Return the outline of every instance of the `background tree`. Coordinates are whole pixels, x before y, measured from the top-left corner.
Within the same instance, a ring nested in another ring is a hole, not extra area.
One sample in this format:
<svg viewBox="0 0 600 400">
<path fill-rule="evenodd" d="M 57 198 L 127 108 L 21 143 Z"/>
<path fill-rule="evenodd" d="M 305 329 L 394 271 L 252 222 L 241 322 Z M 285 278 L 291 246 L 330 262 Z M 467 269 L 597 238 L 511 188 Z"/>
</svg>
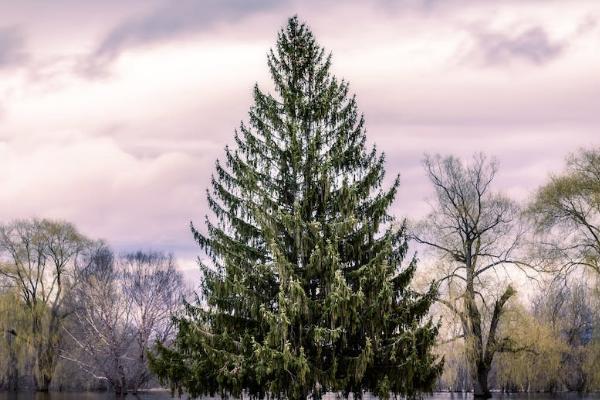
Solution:
<svg viewBox="0 0 600 400">
<path fill-rule="evenodd" d="M 155 372 L 174 387 L 186 390 L 192 395 L 220 393 L 239 396 L 244 390 L 254 397 L 319 398 L 325 391 L 340 391 L 361 396 L 364 389 L 386 398 L 390 392 L 411 395 L 431 388 L 442 366 L 431 352 L 437 329 L 426 317 L 434 292 L 419 296 L 408 287 L 415 269 L 414 260 L 401 268 L 407 249 L 404 227 L 394 228 L 388 210 L 396 194 L 398 179 L 386 190 L 382 189 L 384 158 L 373 149 L 367 149 L 363 118 L 358 112 L 355 97 L 348 97 L 348 84 L 330 75 L 331 57 L 319 47 L 309 29 L 293 17 L 279 34 L 276 47 L 267 57 L 277 96 L 267 94 L 255 87 L 249 125 L 242 124 L 235 137 L 237 149 L 226 149 L 226 164 L 217 163 L 208 201 L 216 219 L 206 221 L 207 235 L 193 228 L 194 235 L 211 260 L 201 266 L 204 277 L 201 297 L 196 305 L 188 305 L 186 315 L 178 320 L 179 332 L 173 348 L 162 347 L 152 363 Z"/>
<path fill-rule="evenodd" d="M 532 301 L 534 317 L 542 324 L 550 327 L 554 335 L 561 344 L 560 360 L 561 366 L 559 381 L 561 385 L 560 389 L 564 389 L 582 392 L 598 388 L 598 371 L 597 366 L 600 361 L 598 354 L 600 343 L 600 296 L 598 296 L 597 286 L 589 283 L 598 283 L 593 279 L 584 281 L 573 276 L 554 279 L 545 284 L 540 292 Z"/>
<path fill-rule="evenodd" d="M 18 293 L 12 286 L 2 284 L 3 279 L 0 279 L 0 390 L 17 391 L 20 387 L 23 368 L 31 348 L 29 344 L 31 339 L 29 317 L 26 312 Z"/>
<path fill-rule="evenodd" d="M 425 169 L 435 189 L 435 196 L 432 206 L 432 211 L 415 230 L 415 239 L 434 251 L 440 258 L 436 265 L 441 292 L 437 299 L 456 315 L 460 320 L 469 370 L 472 378 L 475 397 L 489 397 L 488 377 L 495 353 L 516 350 L 509 336 L 500 336 L 498 329 L 505 305 L 515 294 L 513 287 L 494 280 L 497 271 L 510 265 L 521 267 L 522 263 L 514 258 L 523 234 L 518 221 L 519 211 L 517 205 L 505 196 L 491 191 L 491 185 L 497 170 L 496 163 L 479 154 L 474 157 L 471 164 L 465 165 L 456 157 L 426 156 L 424 163 Z"/>
<path fill-rule="evenodd" d="M 171 318 L 181 304 L 183 291 L 182 274 L 176 269 L 174 257 L 157 252 L 138 252 L 126 254 L 115 259 L 111 250 L 103 244 L 93 253 L 91 262 L 74 293 L 72 300 L 73 316 L 71 323 L 64 329 L 74 345 L 62 352 L 61 357 L 75 363 L 84 371 L 94 378 L 107 381 L 115 392 L 122 394 L 132 391 L 136 392 L 150 381 L 151 377 L 147 363 L 147 355 L 156 341 L 166 342 L 171 336 L 173 326 Z"/>
<path fill-rule="evenodd" d="M 497 354 L 491 374 L 498 388 L 505 392 L 554 392 L 563 390 L 562 379 L 565 370 L 563 363 L 563 355 L 567 347 L 548 322 L 537 318 L 535 314 L 521 304 L 517 303 L 506 309 L 500 329 L 500 333 L 510 337 L 514 347 L 528 350 L 516 352 L 504 352 Z"/>
<path fill-rule="evenodd" d="M 581 150 L 567 159 L 567 168 L 563 174 L 551 177 L 548 183 L 539 188 L 528 210 L 537 228 L 538 256 L 547 260 L 547 269 L 556 270 L 558 266 L 564 271 L 569 271 L 574 267 L 581 266 L 586 267 L 600 274 L 600 148 L 593 148 Z"/>
<path fill-rule="evenodd" d="M 549 276 L 547 281 L 540 281 L 530 286 L 526 304 L 514 300 L 506 306 L 498 330 L 498 336 L 509 336 L 513 347 L 524 350 L 516 352 L 501 352 L 495 355 L 488 377 L 490 388 L 504 392 L 560 392 L 569 391 L 592 392 L 600 389 L 600 372 L 597 367 L 600 363 L 600 299 L 594 275 L 583 277 L 572 274 L 568 277 L 560 276 Z M 461 337 L 458 319 L 452 312 L 437 305 L 432 308 L 434 315 L 442 317 L 442 326 L 436 351 L 445 356 L 444 372 L 436 386 L 436 390 L 464 391 L 472 388 L 466 367 L 464 342 L 456 339 Z"/>
<path fill-rule="evenodd" d="M 81 267 L 80 263 L 82 256 L 89 247 L 90 241 L 77 231 L 73 225 L 65 222 L 32 219 L 19 221 L 0 226 L 0 273 L 18 292 L 29 313 L 31 334 L 35 355 L 35 372 L 34 376 L 36 389 L 40 391 L 47 391 L 52 380 L 61 339 L 60 330 L 67 315 L 64 302 L 75 283 Z"/>
<path fill-rule="evenodd" d="M 138 251 L 122 255 L 118 260 L 118 266 L 122 275 L 122 283 L 126 297 L 131 298 L 131 319 L 135 334 L 135 357 L 131 367 L 130 389 L 135 391 L 150 381 L 151 374 L 148 368 L 147 354 L 154 346 L 156 342 L 166 343 L 171 340 L 174 332 L 173 316 L 178 312 L 185 297 L 186 293 L 182 274 L 177 268 L 174 255 L 151 251 Z"/>
</svg>

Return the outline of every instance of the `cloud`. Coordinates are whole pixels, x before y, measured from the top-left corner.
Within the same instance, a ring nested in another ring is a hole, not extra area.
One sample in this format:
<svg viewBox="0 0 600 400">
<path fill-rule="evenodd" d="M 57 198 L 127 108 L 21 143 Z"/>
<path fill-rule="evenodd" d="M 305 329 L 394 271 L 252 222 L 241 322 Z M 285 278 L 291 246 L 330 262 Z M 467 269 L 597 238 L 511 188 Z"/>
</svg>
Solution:
<svg viewBox="0 0 600 400">
<path fill-rule="evenodd" d="M 0 68 L 10 67 L 21 63 L 27 59 L 27 55 L 24 50 L 24 43 L 25 41 L 20 31 L 14 27 L 0 27 Z"/>
<path fill-rule="evenodd" d="M 219 23 L 231 23 L 253 14 L 278 7 L 286 3 L 285 1 L 271 0 L 233 0 L 224 2 L 219 0 L 207 0 L 203 1 L 185 0 L 176 3 L 168 2 L 148 14 L 125 20 L 108 32 L 95 50 L 83 63 L 83 71 L 89 74 L 95 74 L 100 73 L 127 48 L 145 45 L 170 39 L 189 33 L 200 32 L 213 27 Z"/>
<path fill-rule="evenodd" d="M 535 26 L 514 35 L 495 32 L 481 31 L 475 32 L 475 36 L 477 47 L 477 52 L 481 57 L 486 65 L 503 65 L 515 60 L 525 61 L 532 64 L 539 65 L 545 64 L 555 59 L 561 55 L 566 47 L 564 42 L 553 41 L 542 27 Z"/>
<path fill-rule="evenodd" d="M 197 171 L 209 168 L 213 162 L 210 158 L 194 157 L 179 151 L 166 152 L 156 157 L 137 157 L 124 150 L 111 138 L 89 138 L 81 134 L 63 139 L 62 143 L 46 143 L 33 147 L 18 140 L 5 142 L 0 141 L 0 170 L 5 171 L 0 177 L 0 184 L 3 189 L 0 194 L 0 220 L 5 221 L 18 217 L 31 216 L 65 219 L 77 222 L 78 226 L 92 237 L 108 239 L 119 250 L 138 248 L 153 248 L 186 254 L 186 250 L 193 248 L 193 241 L 187 227 L 191 218 L 200 219 L 205 182 L 197 182 Z"/>
<path fill-rule="evenodd" d="M 286 0 L 281 3 L 270 0 L 194 1 L 138 0 L 83 3 L 69 0 L 54 19 L 31 11 L 34 1 L 13 16 L 0 12 L 12 25 L 26 29 L 26 50 L 19 29 L 2 30 L 14 49 L 5 54 L 28 56 L 26 68 L 0 70 L 0 106 L 5 105 L 0 125 L 0 221 L 31 216 L 62 218 L 75 222 L 88 236 L 107 238 L 119 251 L 152 248 L 174 251 L 184 268 L 195 271 L 194 257 L 202 254 L 189 234 L 189 220 L 203 228 L 203 215 L 208 212 L 204 196 L 216 158 L 223 158 L 223 146 L 233 143 L 233 129 L 247 116 L 254 81 L 267 91 L 271 86 L 264 58 L 285 18 L 296 13 L 311 26 L 319 42 L 334 54 L 333 73 L 348 80 L 367 119 L 368 141 L 386 151 L 388 179 L 401 172 L 402 182 L 393 213 L 399 217 L 419 218 L 428 210 L 425 200 L 432 192 L 420 163 L 424 151 L 467 156 L 480 149 L 500 158 L 499 188 L 522 200 L 553 171 L 561 169 L 565 153 L 597 142 L 600 117 L 597 112 L 600 56 L 597 49 L 599 7 L 540 7 L 531 2 L 476 3 L 432 0 L 346 2 L 342 8 L 331 0 Z M 99 72 L 110 66 L 110 75 L 101 81 L 80 75 L 74 64 L 82 58 Z M 470 62 L 461 62 L 466 51 Z"/>
</svg>

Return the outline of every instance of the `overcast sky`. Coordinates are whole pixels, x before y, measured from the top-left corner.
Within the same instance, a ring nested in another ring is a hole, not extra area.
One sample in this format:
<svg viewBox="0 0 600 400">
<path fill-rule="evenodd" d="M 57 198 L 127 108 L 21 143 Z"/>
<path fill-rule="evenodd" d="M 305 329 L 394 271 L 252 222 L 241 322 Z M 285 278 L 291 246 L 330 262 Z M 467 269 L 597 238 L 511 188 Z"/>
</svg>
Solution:
<svg viewBox="0 0 600 400">
<path fill-rule="evenodd" d="M 175 252 L 183 268 L 194 268 L 193 259 L 200 254 L 189 231 L 190 220 L 201 226 L 206 212 L 205 193 L 216 158 L 223 156 L 223 146 L 233 143 L 233 130 L 247 117 L 253 83 L 270 88 L 265 56 L 288 17 L 295 14 L 310 25 L 321 45 L 333 52 L 333 73 L 349 81 L 366 118 L 368 139 L 386 152 L 388 177 L 400 172 L 402 181 L 394 213 L 416 219 L 427 211 L 426 199 L 431 192 L 420 162 L 425 152 L 468 156 L 480 150 L 498 158 L 500 166 L 496 188 L 523 202 L 552 173 L 560 172 L 566 155 L 582 146 L 600 145 L 600 1 L 497 1 L 493 2 L 421 0 L 339 1 L 215 0 L 51 1 L 1 1 L 0 7 L 0 221 L 35 216 L 71 220 L 89 237 L 106 239 L 119 250 L 155 248 Z"/>
</svg>

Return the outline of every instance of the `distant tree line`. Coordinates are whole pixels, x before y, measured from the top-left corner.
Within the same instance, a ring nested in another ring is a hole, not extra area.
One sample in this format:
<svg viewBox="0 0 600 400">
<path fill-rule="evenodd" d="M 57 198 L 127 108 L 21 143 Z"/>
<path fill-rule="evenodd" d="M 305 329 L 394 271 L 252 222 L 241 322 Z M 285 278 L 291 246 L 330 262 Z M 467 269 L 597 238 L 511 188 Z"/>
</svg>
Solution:
<svg viewBox="0 0 600 400">
<path fill-rule="evenodd" d="M 91 240 L 83 235 L 71 224 L 59 221 L 31 219 L 0 225 L 0 378 L 0 388 L 8 390 L 29 389 L 48 391 L 51 387 L 68 389 L 85 388 L 94 389 L 109 388 L 119 393 L 143 389 L 151 380 L 146 361 L 146 355 L 156 341 L 167 343 L 173 335 L 171 317 L 181 305 L 184 286 L 173 256 L 153 251 L 128 253 L 117 256 L 104 242 Z"/>
</svg>

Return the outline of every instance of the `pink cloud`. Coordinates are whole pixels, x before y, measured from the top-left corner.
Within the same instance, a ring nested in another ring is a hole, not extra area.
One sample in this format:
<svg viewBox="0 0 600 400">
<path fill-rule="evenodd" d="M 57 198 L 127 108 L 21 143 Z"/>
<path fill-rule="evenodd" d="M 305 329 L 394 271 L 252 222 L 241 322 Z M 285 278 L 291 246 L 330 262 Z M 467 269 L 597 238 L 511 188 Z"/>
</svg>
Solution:
<svg viewBox="0 0 600 400">
<path fill-rule="evenodd" d="M 12 54 L 20 54 L 26 43 L 27 63 L 15 57 L 11 69 L 0 69 L 0 178 L 0 220 L 31 216 L 66 218 L 78 224 L 89 236 L 109 239 L 118 249 L 157 248 L 175 251 L 184 265 L 191 266 L 198 251 L 187 228 L 190 220 L 201 226 L 207 210 L 204 195 L 216 158 L 222 158 L 224 145 L 233 144 L 233 130 L 247 117 L 253 83 L 270 89 L 265 53 L 274 42 L 277 29 L 295 12 L 308 21 L 321 44 L 333 52 L 333 73 L 349 81 L 367 120 L 368 140 L 387 152 L 388 178 L 401 174 L 402 184 L 394 210 L 400 216 L 423 216 L 430 190 L 420 163 L 424 151 L 467 155 L 482 150 L 499 157 L 498 187 L 522 201 L 553 171 L 560 170 L 565 155 L 578 147 L 599 144 L 600 59 L 597 27 L 589 22 L 600 16 L 599 4 L 578 0 L 578 8 L 560 1 L 543 8 L 535 2 L 468 3 L 462 2 L 409 2 L 403 7 L 382 1 L 349 3 L 342 7 L 333 2 L 236 3 L 221 9 L 216 1 L 214 14 L 200 15 L 192 2 L 179 9 L 168 9 L 161 21 L 164 2 L 105 2 L 101 5 L 62 0 L 62 13 L 30 13 L 34 3 L 21 2 L 17 5 L 0 4 L 0 11 L 11 26 L 18 26 L 23 42 L 13 41 Z M 77 72 L 82 60 L 97 52 L 109 60 L 110 72 L 101 79 L 91 79 Z M 474 37 L 472 26 L 485 26 L 493 38 Z M 480 57 L 494 59 L 494 69 L 482 65 Z"/>
</svg>

